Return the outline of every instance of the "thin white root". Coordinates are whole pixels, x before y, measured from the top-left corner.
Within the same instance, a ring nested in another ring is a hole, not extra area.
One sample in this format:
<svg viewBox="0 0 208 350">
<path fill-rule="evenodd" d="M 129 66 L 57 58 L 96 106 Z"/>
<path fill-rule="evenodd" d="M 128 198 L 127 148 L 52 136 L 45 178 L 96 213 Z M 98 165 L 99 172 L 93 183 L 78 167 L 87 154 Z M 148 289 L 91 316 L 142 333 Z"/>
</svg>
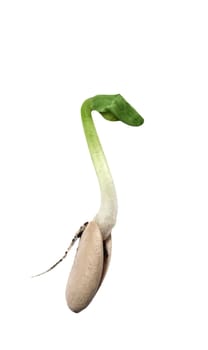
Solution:
<svg viewBox="0 0 208 350">
<path fill-rule="evenodd" d="M 83 224 L 74 236 L 69 246 L 62 257 L 53 265 L 50 268 L 43 272 L 35 275 L 31 276 L 32 278 L 40 276 L 45 274 L 51 271 L 52 270 L 59 264 L 67 257 L 68 253 L 71 249 L 76 241 L 81 237 L 85 229 L 88 224 L 88 222 L 87 222 Z"/>
</svg>

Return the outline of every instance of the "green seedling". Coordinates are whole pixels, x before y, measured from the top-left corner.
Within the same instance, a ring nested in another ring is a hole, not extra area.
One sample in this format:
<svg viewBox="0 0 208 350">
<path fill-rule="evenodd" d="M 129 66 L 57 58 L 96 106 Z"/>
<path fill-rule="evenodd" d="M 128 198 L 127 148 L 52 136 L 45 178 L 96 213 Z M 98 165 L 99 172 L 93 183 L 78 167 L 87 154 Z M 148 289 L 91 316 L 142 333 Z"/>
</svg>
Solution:
<svg viewBox="0 0 208 350">
<path fill-rule="evenodd" d="M 50 268 L 37 276 L 41 275 L 51 270 L 61 262 L 67 255 L 76 240 L 80 239 L 78 248 L 68 280 L 66 290 L 66 300 L 70 309 L 75 312 L 79 312 L 88 306 L 99 288 L 106 274 L 109 265 L 111 254 L 111 233 L 116 221 L 118 206 L 115 185 L 104 153 L 93 121 L 92 116 L 92 111 L 98 111 L 107 121 L 120 121 L 131 126 L 139 126 L 143 124 L 144 120 L 136 110 L 119 94 L 115 95 L 98 95 L 85 101 L 81 108 L 82 121 L 85 135 L 91 157 L 97 176 L 100 188 L 101 200 L 99 211 L 91 221 L 84 224 L 75 235 L 70 245 L 61 259 Z"/>
</svg>

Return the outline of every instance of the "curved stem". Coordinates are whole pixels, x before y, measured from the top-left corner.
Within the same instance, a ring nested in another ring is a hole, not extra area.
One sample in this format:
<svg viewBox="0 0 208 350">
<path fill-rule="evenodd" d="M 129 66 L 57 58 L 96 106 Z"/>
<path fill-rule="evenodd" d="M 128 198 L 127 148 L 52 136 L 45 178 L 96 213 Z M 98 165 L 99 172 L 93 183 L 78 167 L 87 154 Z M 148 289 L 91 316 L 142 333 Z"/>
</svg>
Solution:
<svg viewBox="0 0 208 350">
<path fill-rule="evenodd" d="M 136 111 L 121 95 L 117 94 L 118 95 L 98 95 L 92 98 L 87 99 L 83 104 L 81 108 L 81 113 L 84 130 L 90 153 L 100 186 L 101 196 L 101 203 L 100 208 L 95 218 L 95 220 L 100 229 L 104 239 L 106 239 L 110 234 L 112 229 L 116 222 L 117 212 L 117 198 L 114 184 L 110 170 L 99 139 L 96 130 L 91 113 L 94 110 L 98 112 L 106 119 L 110 121 L 117 121 L 119 120 L 131 126 L 138 126 L 143 124 L 143 119 Z"/>
<path fill-rule="evenodd" d="M 81 109 L 81 113 L 83 125 L 84 130 L 87 142 L 91 157 L 97 176 L 99 183 L 101 195 L 101 203 L 100 208 L 96 216 L 95 215 L 95 220 L 99 227 L 105 240 L 108 237 L 112 229 L 116 222 L 117 212 L 117 199 L 115 186 L 112 177 L 107 161 L 100 142 L 91 114 L 92 108 L 92 99 L 87 99 L 83 104 Z"/>
</svg>

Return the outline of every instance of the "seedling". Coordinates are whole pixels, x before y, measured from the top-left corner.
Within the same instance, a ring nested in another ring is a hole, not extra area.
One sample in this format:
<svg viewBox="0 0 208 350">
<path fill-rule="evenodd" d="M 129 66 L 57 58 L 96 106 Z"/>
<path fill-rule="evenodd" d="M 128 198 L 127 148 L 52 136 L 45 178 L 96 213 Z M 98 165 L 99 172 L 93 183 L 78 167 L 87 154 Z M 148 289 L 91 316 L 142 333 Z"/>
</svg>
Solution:
<svg viewBox="0 0 208 350">
<path fill-rule="evenodd" d="M 99 210 L 92 221 L 81 226 L 62 258 L 50 268 L 44 272 L 35 276 L 39 276 L 51 270 L 59 264 L 67 255 L 76 240 L 80 238 L 78 249 L 74 261 L 68 280 L 66 290 L 66 300 L 70 309 L 75 312 L 79 312 L 88 306 L 98 290 L 106 274 L 109 265 L 111 254 L 111 233 L 116 221 L 118 205 L 115 187 L 109 167 L 100 142 L 92 117 L 92 111 L 98 111 L 106 120 L 113 121 L 120 121 L 131 126 L 139 126 L 143 124 L 144 120 L 136 110 L 119 94 L 115 95 L 98 95 L 85 101 L 81 108 L 81 113 L 84 131 L 92 161 L 96 172 L 99 183 L 101 195 L 101 202 Z"/>
</svg>

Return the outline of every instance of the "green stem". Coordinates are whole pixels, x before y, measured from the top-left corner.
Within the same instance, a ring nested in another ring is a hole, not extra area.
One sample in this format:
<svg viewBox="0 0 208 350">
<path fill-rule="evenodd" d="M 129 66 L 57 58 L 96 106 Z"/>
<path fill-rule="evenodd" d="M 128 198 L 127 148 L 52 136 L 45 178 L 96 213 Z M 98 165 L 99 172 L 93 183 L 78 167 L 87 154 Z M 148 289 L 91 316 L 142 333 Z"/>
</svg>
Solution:
<svg viewBox="0 0 208 350">
<path fill-rule="evenodd" d="M 95 215 L 95 220 L 99 227 L 101 231 L 104 238 L 107 238 L 116 222 L 117 210 L 117 200 L 116 191 L 110 170 L 104 153 L 92 118 L 91 112 L 92 110 L 92 99 L 89 99 L 84 102 L 82 106 L 81 111 L 83 126 L 87 142 L 91 157 L 97 176 L 99 183 L 101 195 L 101 203 L 100 208 L 96 216 Z"/>
<path fill-rule="evenodd" d="M 95 220 L 100 229 L 104 239 L 106 239 L 110 234 L 112 229 L 116 222 L 117 210 L 117 199 L 115 187 L 109 167 L 104 153 L 92 118 L 91 112 L 94 110 L 102 114 L 103 117 L 108 120 L 113 121 L 119 120 L 129 125 L 138 126 L 143 123 L 143 119 L 124 99 L 121 95 L 97 95 L 97 96 L 87 99 L 83 104 L 81 108 L 81 113 L 84 130 L 90 153 L 100 186 L 101 196 L 101 203 L 100 208 L 95 218 Z"/>
</svg>

